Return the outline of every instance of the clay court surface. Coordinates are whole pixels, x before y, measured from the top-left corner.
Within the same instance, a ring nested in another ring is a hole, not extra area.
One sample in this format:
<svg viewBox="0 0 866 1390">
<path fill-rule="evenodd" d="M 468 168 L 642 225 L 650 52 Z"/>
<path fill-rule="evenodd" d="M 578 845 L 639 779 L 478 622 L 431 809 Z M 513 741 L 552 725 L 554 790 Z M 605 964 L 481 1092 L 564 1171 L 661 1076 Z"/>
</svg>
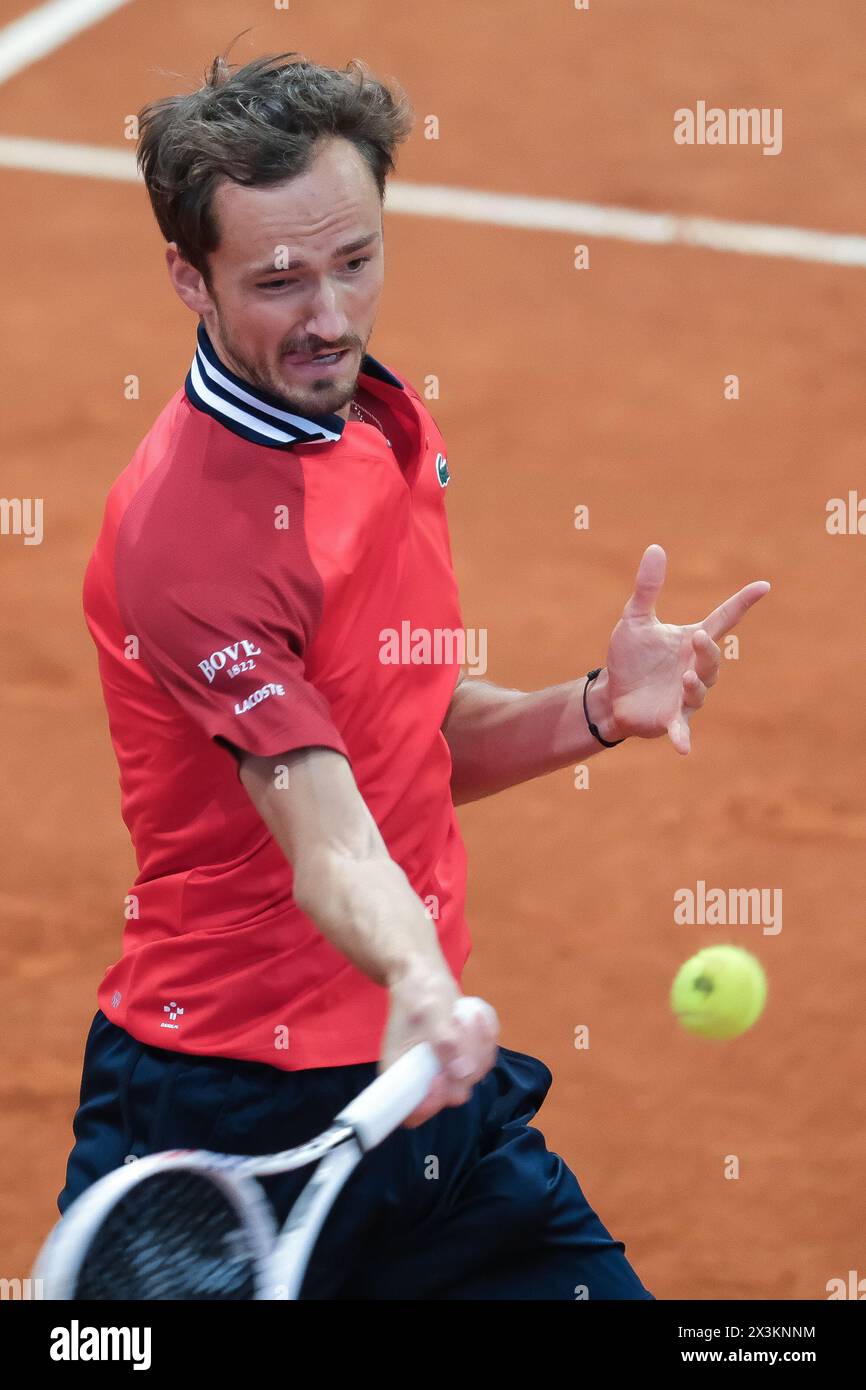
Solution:
<svg viewBox="0 0 866 1390">
<path fill-rule="evenodd" d="M 662 619 L 696 621 L 747 580 L 769 578 L 774 591 L 748 615 L 708 708 L 695 720 L 692 756 L 680 759 L 667 742 L 625 745 L 590 762 L 590 787 L 578 791 L 570 768 L 464 809 L 474 949 L 463 985 L 496 1004 L 505 1045 L 543 1057 L 556 1077 L 539 1123 L 658 1298 L 825 1298 L 828 1279 L 866 1272 L 864 1193 L 866 1009 L 864 646 L 866 535 L 828 535 L 826 501 L 866 489 L 866 269 L 392 213 L 387 217 L 387 298 L 370 349 L 419 385 L 437 375 L 441 394 L 430 405 L 449 443 L 449 511 L 466 626 L 488 629 L 488 680 L 523 690 L 561 682 L 600 664 L 644 545 L 657 541 L 669 551 Z M 356 55 L 406 87 L 419 120 L 397 174 L 411 182 L 848 233 L 863 232 L 866 14 L 856 0 L 787 3 L 597 0 L 582 14 L 567 0 L 293 1 L 287 13 L 250 0 L 133 0 L 0 84 L 0 134 L 129 150 L 123 121 L 149 98 L 177 90 L 246 27 L 236 58 L 291 48 L 338 67 Z M 80 584 L 109 486 L 188 367 L 195 324 L 170 291 L 144 190 L 134 182 L 2 169 L 4 290 L 2 495 L 44 498 L 44 543 L 1 536 L 3 668 L 2 1010 L 4 1039 L 0 1275 L 23 1277 L 56 1212 L 97 981 L 119 951 L 123 899 L 134 877 L 92 647 L 80 610 Z M 677 965 L 705 943 L 745 944 L 763 960 L 771 983 L 767 1014 L 749 1034 L 723 1045 L 681 1033 L 666 1004 Z M 784 148 L 775 158 L 754 147 L 677 147 L 672 138 L 674 109 L 696 103 L 783 108 Z M 675 925 L 673 894 L 702 880 L 710 887 L 781 889 L 782 929 Z M 740 376 L 740 400 L 724 400 L 727 374 Z M 576 243 L 589 245 L 590 269 L 574 269 Z M 438 116 L 439 140 L 424 139 L 424 117 Z M 0 17 L 14 20 L 27 6 L 5 0 Z M 574 529 L 577 505 L 589 507 L 589 529 Z M 141 380 L 138 401 L 123 394 L 130 373 Z M 727 1155 L 739 1158 L 740 1178 L 725 1180 Z M 578 1026 L 589 1028 L 590 1048 L 574 1048 Z"/>
</svg>

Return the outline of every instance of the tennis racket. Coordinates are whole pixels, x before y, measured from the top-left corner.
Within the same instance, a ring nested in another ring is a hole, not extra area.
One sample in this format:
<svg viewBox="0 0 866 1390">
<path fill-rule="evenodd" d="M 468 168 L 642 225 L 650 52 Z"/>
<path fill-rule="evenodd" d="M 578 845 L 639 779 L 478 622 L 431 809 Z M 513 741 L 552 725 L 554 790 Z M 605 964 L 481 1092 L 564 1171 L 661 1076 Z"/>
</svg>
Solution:
<svg viewBox="0 0 866 1390">
<path fill-rule="evenodd" d="M 424 1042 L 403 1055 L 345 1107 L 322 1134 L 295 1148 L 267 1156 L 226 1155 L 202 1150 L 173 1150 L 151 1155 L 105 1175 L 77 1199 L 50 1233 L 37 1259 L 33 1276 L 43 1281 L 44 1298 L 56 1300 L 264 1300 L 297 1299 L 317 1238 L 339 1193 L 362 1157 L 392 1133 L 421 1104 L 441 1066 L 432 1047 Z M 257 1178 L 294 1171 L 317 1164 L 281 1230 Z M 455 1014 L 468 1023 L 480 1009 L 496 1016 L 482 999 L 463 997 L 455 1003 Z"/>
</svg>

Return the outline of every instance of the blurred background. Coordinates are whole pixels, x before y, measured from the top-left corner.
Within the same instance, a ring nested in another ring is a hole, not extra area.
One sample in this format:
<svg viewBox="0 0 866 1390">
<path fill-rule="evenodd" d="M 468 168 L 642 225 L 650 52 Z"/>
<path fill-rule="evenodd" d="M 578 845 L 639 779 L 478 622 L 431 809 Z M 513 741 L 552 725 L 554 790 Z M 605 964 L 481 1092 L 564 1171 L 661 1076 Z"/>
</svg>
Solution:
<svg viewBox="0 0 866 1390">
<path fill-rule="evenodd" d="M 660 617 L 695 622 L 748 580 L 769 578 L 774 590 L 742 623 L 686 759 L 665 741 L 626 744 L 589 762 L 586 787 L 570 768 L 459 811 L 470 858 L 470 920 L 475 944 L 463 985 L 497 1005 L 507 1046 L 543 1057 L 555 1080 L 538 1122 L 657 1298 L 827 1298 L 828 1280 L 866 1274 L 864 1232 L 866 901 L 863 714 L 866 535 L 857 532 L 857 499 L 866 499 L 863 191 L 865 11 L 855 0 L 688 1 L 575 0 L 289 0 L 105 0 L 34 8 L 19 0 L 0 3 L 0 224 L 6 329 L 1 341 L 3 498 L 43 500 L 42 541 L 30 545 L 7 505 L 0 547 L 2 586 L 2 1008 L 0 1276 L 23 1277 L 56 1214 L 97 982 L 119 953 L 123 900 L 135 875 L 80 587 L 108 488 L 188 369 L 195 324 L 168 287 L 160 237 L 134 172 L 129 120 L 148 99 L 197 86 L 207 62 L 233 42 L 232 60 L 291 50 L 339 68 L 355 56 L 404 87 L 417 114 L 386 215 L 387 293 L 370 349 L 422 389 L 449 445 L 448 508 L 465 625 L 488 631 L 488 680 L 524 690 L 562 682 L 600 664 L 644 546 L 659 541 L 670 558 Z M 767 1013 L 743 1038 L 719 1044 L 682 1033 L 667 1006 L 671 979 L 684 958 L 714 941 L 733 941 L 757 953 L 770 978 Z M 674 142 L 675 111 L 698 106 L 781 110 L 782 150 Z M 782 927 L 676 925 L 674 892 L 706 886 L 781 890 Z M 827 504 L 854 492 L 852 529 L 829 533 Z M 502 195 L 468 208 L 460 191 Z M 712 223 L 704 246 L 690 216 Z M 743 223 L 775 228 L 759 242 Z"/>
</svg>

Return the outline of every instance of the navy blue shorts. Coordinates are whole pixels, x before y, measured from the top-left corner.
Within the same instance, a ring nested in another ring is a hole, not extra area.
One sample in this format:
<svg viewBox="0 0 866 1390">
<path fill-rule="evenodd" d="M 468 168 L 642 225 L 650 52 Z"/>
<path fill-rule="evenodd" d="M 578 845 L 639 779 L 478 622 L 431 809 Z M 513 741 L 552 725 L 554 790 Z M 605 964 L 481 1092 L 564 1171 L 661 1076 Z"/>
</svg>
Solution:
<svg viewBox="0 0 866 1390">
<path fill-rule="evenodd" d="M 652 1299 L 625 1258 L 623 1243 L 613 1239 L 589 1206 L 574 1175 L 531 1123 L 552 1084 L 551 1072 L 539 1059 L 500 1047 L 497 1062 L 463 1107 L 446 1109 L 417 1129 L 399 1129 L 363 1160 L 336 1201 L 317 1244 L 301 1293 L 304 1299 L 480 1299 L 593 1300 Z M 93 1182 L 128 1159 L 168 1148 L 206 1148 L 222 1152 L 265 1154 L 297 1145 L 326 1128 L 340 1108 L 376 1076 L 376 1063 L 286 1072 L 262 1063 L 176 1053 L 140 1043 L 97 1012 L 89 1033 L 65 1187 L 57 1201 L 61 1212 Z M 283 1222 L 310 1171 L 263 1180 L 278 1217 Z"/>
</svg>

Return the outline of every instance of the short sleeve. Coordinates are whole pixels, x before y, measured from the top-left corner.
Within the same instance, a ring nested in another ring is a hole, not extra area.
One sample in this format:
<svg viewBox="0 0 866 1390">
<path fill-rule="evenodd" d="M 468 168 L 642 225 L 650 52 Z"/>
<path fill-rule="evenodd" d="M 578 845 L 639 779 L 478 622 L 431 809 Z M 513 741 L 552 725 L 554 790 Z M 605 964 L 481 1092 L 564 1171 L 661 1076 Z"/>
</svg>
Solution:
<svg viewBox="0 0 866 1390">
<path fill-rule="evenodd" d="M 256 756 L 273 756 L 307 746 L 326 746 L 349 756 L 345 744 L 332 719 L 327 698 L 307 679 L 304 656 L 315 611 L 315 598 L 303 584 L 295 595 L 264 581 L 252 562 L 249 567 L 231 566 L 221 573 L 218 557 L 206 579 L 173 573 L 146 577 L 143 565 L 129 564 L 117 573 L 118 605 L 127 632 L 138 640 L 140 657 L 151 675 L 208 736 Z"/>
</svg>

